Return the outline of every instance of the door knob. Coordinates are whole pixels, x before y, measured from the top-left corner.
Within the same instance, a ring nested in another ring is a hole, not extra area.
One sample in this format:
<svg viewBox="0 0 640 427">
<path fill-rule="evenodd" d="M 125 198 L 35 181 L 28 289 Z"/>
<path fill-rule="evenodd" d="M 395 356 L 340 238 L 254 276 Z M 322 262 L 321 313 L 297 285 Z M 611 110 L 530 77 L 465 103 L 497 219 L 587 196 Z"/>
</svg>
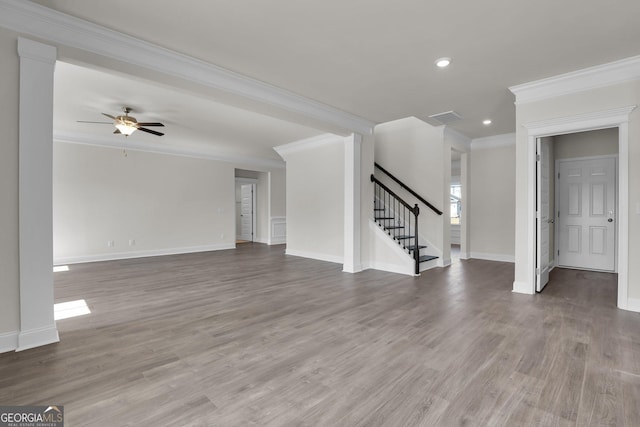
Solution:
<svg viewBox="0 0 640 427">
<path fill-rule="evenodd" d="M 613 218 L 608 218 L 608 222 L 613 222 Z"/>
</svg>

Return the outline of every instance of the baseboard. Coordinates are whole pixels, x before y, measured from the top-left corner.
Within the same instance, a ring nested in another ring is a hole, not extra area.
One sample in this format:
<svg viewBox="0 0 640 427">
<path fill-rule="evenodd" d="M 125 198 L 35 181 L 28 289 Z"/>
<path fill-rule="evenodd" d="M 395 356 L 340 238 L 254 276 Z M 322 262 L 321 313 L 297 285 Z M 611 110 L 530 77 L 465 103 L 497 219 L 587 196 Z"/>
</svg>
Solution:
<svg viewBox="0 0 640 427">
<path fill-rule="evenodd" d="M 635 312 L 640 312 L 640 299 L 632 298 L 628 298 L 627 300 L 627 304 L 626 308 L 623 309 L 625 310 Z"/>
<path fill-rule="evenodd" d="M 468 252 L 463 253 L 461 252 L 459 256 L 459 259 L 463 260 L 467 260 L 471 258 L 471 257 Z"/>
<path fill-rule="evenodd" d="M 2 353 L 16 350 L 18 346 L 18 332 L 16 331 L 9 332 L 0 334 L 0 353 Z"/>
<path fill-rule="evenodd" d="M 269 245 L 273 245 L 286 244 L 286 237 L 282 237 L 284 238 L 273 238 L 270 240 L 268 242 Z"/>
<path fill-rule="evenodd" d="M 532 287 L 529 283 L 525 282 L 515 281 L 513 283 L 513 287 L 512 292 L 516 293 L 527 294 L 531 295 L 535 292 L 532 292 Z"/>
<path fill-rule="evenodd" d="M 22 351 L 54 343 L 59 342 L 59 337 L 55 322 L 54 324 L 46 327 L 23 331 L 18 334 L 18 343 L 16 351 Z"/>
<path fill-rule="evenodd" d="M 314 259 L 329 262 L 343 264 L 344 262 L 343 257 L 332 255 L 306 251 L 294 250 L 287 248 L 285 252 L 286 255 L 296 256 L 300 257 Z"/>
<path fill-rule="evenodd" d="M 470 258 L 492 261 L 504 262 L 515 263 L 515 255 L 509 255 L 489 253 L 471 252 L 470 254 Z"/>
<path fill-rule="evenodd" d="M 235 249 L 235 243 L 229 243 L 227 244 L 208 245 L 189 247 L 175 248 L 141 251 L 125 252 L 105 254 L 87 255 L 83 255 L 68 257 L 60 257 L 54 258 L 54 265 L 61 265 L 82 263 L 107 261 L 123 259 L 127 259 L 181 254 L 203 252 L 231 249 Z"/>
</svg>

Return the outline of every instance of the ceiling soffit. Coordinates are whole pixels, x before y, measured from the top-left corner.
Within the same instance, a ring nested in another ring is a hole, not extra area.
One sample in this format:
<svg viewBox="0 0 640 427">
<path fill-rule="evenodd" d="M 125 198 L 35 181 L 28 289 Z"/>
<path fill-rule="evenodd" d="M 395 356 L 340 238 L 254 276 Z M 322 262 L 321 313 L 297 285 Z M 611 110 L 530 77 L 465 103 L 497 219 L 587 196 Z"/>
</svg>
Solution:
<svg viewBox="0 0 640 427">
<path fill-rule="evenodd" d="M 192 82 L 205 87 L 217 89 L 278 109 L 306 116 L 313 120 L 341 129 L 346 133 L 372 134 L 375 123 L 325 104 L 304 97 L 297 94 L 194 58 L 135 38 L 31 2 L 16 0 L 0 0 L 0 26 L 28 35 L 58 44 L 82 50 Z"/>
</svg>

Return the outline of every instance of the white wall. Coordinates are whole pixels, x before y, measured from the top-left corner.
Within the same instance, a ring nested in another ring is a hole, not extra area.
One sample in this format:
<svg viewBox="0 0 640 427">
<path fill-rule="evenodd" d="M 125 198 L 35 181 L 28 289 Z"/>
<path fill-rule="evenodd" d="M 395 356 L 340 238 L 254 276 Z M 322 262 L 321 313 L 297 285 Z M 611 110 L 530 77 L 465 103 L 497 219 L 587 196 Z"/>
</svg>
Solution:
<svg viewBox="0 0 640 427">
<path fill-rule="evenodd" d="M 517 146 L 516 153 L 516 251 L 515 286 L 530 283 L 529 270 L 530 257 L 528 221 L 529 210 L 528 191 L 532 181 L 529 172 L 528 132 L 522 125 L 553 119 L 592 113 L 640 104 L 640 84 L 637 80 L 629 82 L 593 89 L 533 102 L 517 104 L 516 111 Z M 630 260 L 628 270 L 628 297 L 640 310 L 640 263 L 632 261 L 640 258 L 640 240 L 634 236 L 640 236 L 640 214 L 636 213 L 636 208 L 640 202 L 640 186 L 636 185 L 640 180 L 640 145 L 636 143 L 640 137 L 640 111 L 637 107 L 630 115 L 628 124 L 629 138 L 628 160 L 629 164 L 629 202 L 628 211 L 629 227 L 628 231 L 629 239 L 628 259 Z"/>
<path fill-rule="evenodd" d="M 470 164 L 470 249 L 472 258 L 476 258 L 501 261 L 514 261 L 515 247 L 515 209 L 515 135 L 511 134 L 473 140 Z"/>
<path fill-rule="evenodd" d="M 126 158 L 120 150 L 78 144 L 54 143 L 53 203 L 54 223 L 54 261 L 58 263 L 136 256 L 229 248 L 235 245 L 234 217 L 235 213 L 234 168 L 230 164 L 208 160 L 134 151 L 129 151 Z M 115 247 L 108 247 L 107 241 L 115 241 Z M 135 240 L 135 245 L 129 245 L 129 240 Z"/>
<path fill-rule="evenodd" d="M 19 251 L 18 218 L 18 116 L 19 94 L 19 60 L 17 52 L 17 35 L 0 27 L 0 97 L 0 127 L 3 131 L 0 135 L 0 209 L 0 351 L 3 351 L 4 340 L 2 335 L 19 330 Z"/>
<path fill-rule="evenodd" d="M 286 216 L 286 170 L 284 169 L 275 169 L 269 172 L 269 177 L 270 185 L 269 183 L 270 199 L 270 217 L 282 217 Z"/>
<path fill-rule="evenodd" d="M 581 132 L 555 136 L 553 137 L 553 141 L 554 154 L 556 159 L 564 159 L 596 156 L 613 155 L 618 154 L 618 128 L 610 128 L 585 132 Z"/>
<path fill-rule="evenodd" d="M 410 117 L 376 126 L 374 134 L 375 138 L 375 161 L 410 187 L 437 208 L 443 211 L 448 209 L 451 147 L 445 145 L 443 138 L 443 127 L 434 127 L 414 117 Z M 419 226 L 420 234 L 430 242 L 440 254 L 446 251 L 445 258 L 448 258 L 449 244 L 449 218 L 446 214 L 439 216 L 432 211 L 381 173 L 376 172 L 376 176 L 398 194 L 411 205 L 417 203 L 420 207 Z M 445 229 L 447 241 L 445 245 Z"/>
<path fill-rule="evenodd" d="M 342 263 L 344 258 L 344 138 L 336 137 L 317 144 L 310 144 L 308 147 L 284 154 L 287 165 L 286 176 L 287 254 L 303 256 L 323 260 Z"/>
</svg>

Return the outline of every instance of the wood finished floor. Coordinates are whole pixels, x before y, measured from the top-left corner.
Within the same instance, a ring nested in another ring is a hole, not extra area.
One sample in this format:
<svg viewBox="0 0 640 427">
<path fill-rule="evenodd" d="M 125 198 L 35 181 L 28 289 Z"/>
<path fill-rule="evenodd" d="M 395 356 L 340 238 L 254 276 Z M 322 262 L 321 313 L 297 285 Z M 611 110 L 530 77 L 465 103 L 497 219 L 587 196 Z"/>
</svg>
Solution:
<svg viewBox="0 0 640 427">
<path fill-rule="evenodd" d="M 545 292 L 534 296 L 512 294 L 513 264 L 461 259 L 448 268 L 426 271 L 419 278 L 369 271 L 354 275 L 342 273 L 339 265 L 283 255 L 284 247 L 247 244 L 237 250 L 76 265 L 68 272 L 55 273 L 56 302 L 85 298 L 92 314 L 58 322 L 62 342 L 25 352 L 0 354 L 0 404 L 63 404 L 68 426 L 459 426 L 640 426 L 640 315 L 616 309 L 616 275 L 556 269 Z"/>
</svg>

